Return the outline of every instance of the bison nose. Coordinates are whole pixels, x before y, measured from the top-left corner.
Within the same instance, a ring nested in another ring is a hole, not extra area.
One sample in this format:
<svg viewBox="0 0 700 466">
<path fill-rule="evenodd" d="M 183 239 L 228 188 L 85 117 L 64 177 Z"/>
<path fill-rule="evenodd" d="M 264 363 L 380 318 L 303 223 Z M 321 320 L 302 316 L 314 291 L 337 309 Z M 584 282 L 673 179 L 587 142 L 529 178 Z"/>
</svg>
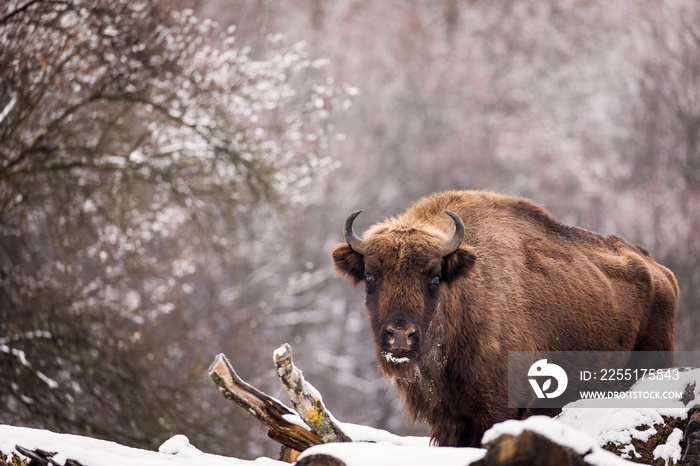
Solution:
<svg viewBox="0 0 700 466">
<path fill-rule="evenodd" d="M 386 345 L 386 349 L 396 352 L 397 351 L 407 351 L 415 349 L 418 347 L 420 340 L 420 330 L 416 325 L 409 323 L 404 323 L 400 322 L 396 323 L 388 324 L 383 331 Z"/>
</svg>

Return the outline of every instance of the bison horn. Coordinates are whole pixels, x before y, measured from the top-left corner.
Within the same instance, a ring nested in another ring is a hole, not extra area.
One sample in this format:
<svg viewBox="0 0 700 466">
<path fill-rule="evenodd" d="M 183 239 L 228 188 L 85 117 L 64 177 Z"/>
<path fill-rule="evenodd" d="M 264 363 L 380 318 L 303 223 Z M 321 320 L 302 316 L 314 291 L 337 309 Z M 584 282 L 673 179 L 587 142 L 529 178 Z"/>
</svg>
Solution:
<svg viewBox="0 0 700 466">
<path fill-rule="evenodd" d="M 450 216 L 453 220 L 455 224 L 455 231 L 452 237 L 443 245 L 441 253 L 443 258 L 444 257 L 454 252 L 458 249 L 462 242 L 464 237 L 465 231 L 464 225 L 460 217 L 456 214 L 450 211 L 446 210 L 444 212 Z"/>
<path fill-rule="evenodd" d="M 344 233 L 346 242 L 352 250 L 359 254 L 363 255 L 365 254 L 361 239 L 357 236 L 353 229 L 353 223 L 356 217 L 363 212 L 363 210 L 359 210 L 350 214 L 347 218 L 345 222 Z"/>
</svg>

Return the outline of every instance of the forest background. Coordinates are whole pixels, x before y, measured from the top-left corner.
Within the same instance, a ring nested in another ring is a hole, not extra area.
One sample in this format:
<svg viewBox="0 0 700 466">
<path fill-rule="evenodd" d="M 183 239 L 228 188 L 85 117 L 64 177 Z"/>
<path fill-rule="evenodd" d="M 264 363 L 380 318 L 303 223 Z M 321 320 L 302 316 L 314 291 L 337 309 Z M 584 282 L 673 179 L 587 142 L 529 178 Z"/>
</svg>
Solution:
<svg viewBox="0 0 700 466">
<path fill-rule="evenodd" d="M 348 212 L 362 208 L 356 231 L 400 211 L 423 195 L 447 189 L 485 189 L 530 197 L 553 212 L 561 221 L 603 233 L 614 233 L 648 248 L 657 260 L 675 271 L 682 291 L 676 334 L 677 350 L 697 350 L 700 319 L 700 5 L 697 1 L 573 0 L 531 2 L 447 0 L 324 1 L 214 0 L 140 1 L 118 0 L 9 0 L 0 11 L 0 417 L 0 422 L 89 435 L 152 449 L 179 432 L 204 451 L 245 458 L 276 455 L 276 448 L 253 420 L 219 395 L 205 372 L 216 353 L 226 352 L 240 376 L 269 393 L 282 394 L 272 366 L 272 350 L 290 341 L 297 361 L 337 418 L 402 433 L 424 434 L 425 426 L 404 419 L 395 391 L 379 375 L 360 288 L 353 290 L 335 274 L 329 258 Z"/>
</svg>

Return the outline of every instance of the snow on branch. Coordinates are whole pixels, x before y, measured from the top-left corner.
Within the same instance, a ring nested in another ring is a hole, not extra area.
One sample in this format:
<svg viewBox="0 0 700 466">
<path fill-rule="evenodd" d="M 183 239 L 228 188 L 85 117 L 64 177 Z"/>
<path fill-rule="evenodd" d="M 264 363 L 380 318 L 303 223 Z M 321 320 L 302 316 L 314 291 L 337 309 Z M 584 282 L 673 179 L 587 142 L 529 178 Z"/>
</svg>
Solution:
<svg viewBox="0 0 700 466">
<path fill-rule="evenodd" d="M 43 339 L 50 339 L 52 336 L 50 332 L 44 331 L 32 331 L 1 338 L 0 339 L 0 353 L 5 353 L 15 357 L 20 364 L 33 372 L 35 376 L 44 382 L 49 388 L 54 389 L 58 388 L 59 384 L 38 370 L 34 369 L 32 365 L 27 358 L 26 354 L 23 350 L 9 346 L 9 344 L 24 341 L 42 338 Z"/>
<path fill-rule="evenodd" d="M 244 381 L 237 375 L 224 354 L 218 354 L 209 369 L 209 375 L 217 386 L 224 397 L 234 402 L 254 416 L 269 428 L 268 436 L 278 442 L 297 451 L 302 451 L 311 446 L 323 443 L 321 437 L 306 426 L 297 413 L 274 398 L 262 392 Z"/>
<path fill-rule="evenodd" d="M 324 443 L 333 442 L 348 442 L 353 441 L 339 427 L 325 407 L 320 393 L 309 383 L 304 378 L 302 372 L 293 364 L 291 346 L 286 343 L 274 352 L 273 357 L 277 369 L 277 373 L 294 407 L 311 429 L 322 438 Z"/>
<path fill-rule="evenodd" d="M 2 123 L 7 116 L 8 116 L 10 112 L 14 107 L 16 103 L 16 96 L 13 96 L 9 103 L 6 105 L 0 114 L 0 123 Z"/>
<path fill-rule="evenodd" d="M 296 461 L 299 453 L 314 445 L 335 442 L 349 442 L 353 441 L 339 426 L 329 411 L 325 408 L 320 393 L 304 379 L 301 371 L 293 364 L 290 344 L 286 344 L 274 351 L 273 358 L 277 369 L 277 373 L 296 411 L 287 407 L 276 399 L 262 392 L 240 379 L 231 366 L 225 355 L 220 354 L 216 357 L 209 370 L 209 374 L 223 395 L 245 409 L 269 428 L 268 436 L 284 445 L 281 455 L 283 460 L 290 462 Z"/>
</svg>

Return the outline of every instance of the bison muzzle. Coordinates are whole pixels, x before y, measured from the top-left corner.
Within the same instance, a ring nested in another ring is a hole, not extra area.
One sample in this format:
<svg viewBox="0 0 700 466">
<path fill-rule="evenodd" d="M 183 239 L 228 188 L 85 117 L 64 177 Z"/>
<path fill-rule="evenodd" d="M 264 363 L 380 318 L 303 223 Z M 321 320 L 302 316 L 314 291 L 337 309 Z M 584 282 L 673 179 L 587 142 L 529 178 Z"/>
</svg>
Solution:
<svg viewBox="0 0 700 466">
<path fill-rule="evenodd" d="M 360 238 L 353 230 L 353 221 L 362 211 L 353 212 L 345 222 L 345 243 L 337 246 L 331 255 L 336 269 L 354 283 L 365 282 L 367 310 L 381 370 L 395 382 L 410 414 L 429 423 L 433 441 L 440 446 L 478 446 L 485 430 L 495 423 L 524 414 L 507 406 L 507 351 L 673 351 L 678 289 L 673 273 L 653 260 L 645 249 L 630 245 L 617 236 L 599 234 L 560 223 L 543 208 L 526 199 L 479 191 L 453 191 L 425 197 L 399 216 L 371 226 Z"/>
</svg>

